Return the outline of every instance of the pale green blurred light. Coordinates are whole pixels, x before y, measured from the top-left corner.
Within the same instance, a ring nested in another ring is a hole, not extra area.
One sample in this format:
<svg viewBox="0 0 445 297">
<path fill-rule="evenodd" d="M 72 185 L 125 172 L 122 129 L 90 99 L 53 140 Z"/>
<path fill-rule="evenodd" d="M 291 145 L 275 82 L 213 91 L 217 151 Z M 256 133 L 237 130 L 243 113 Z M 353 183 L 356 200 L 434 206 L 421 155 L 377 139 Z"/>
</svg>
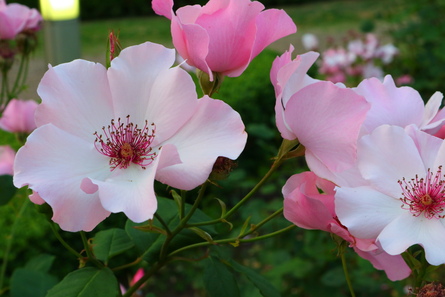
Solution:
<svg viewBox="0 0 445 297">
<path fill-rule="evenodd" d="M 45 20 L 49 20 L 54 21 L 75 19 L 79 17 L 79 0 L 40 0 L 40 7 L 42 16 Z"/>
</svg>

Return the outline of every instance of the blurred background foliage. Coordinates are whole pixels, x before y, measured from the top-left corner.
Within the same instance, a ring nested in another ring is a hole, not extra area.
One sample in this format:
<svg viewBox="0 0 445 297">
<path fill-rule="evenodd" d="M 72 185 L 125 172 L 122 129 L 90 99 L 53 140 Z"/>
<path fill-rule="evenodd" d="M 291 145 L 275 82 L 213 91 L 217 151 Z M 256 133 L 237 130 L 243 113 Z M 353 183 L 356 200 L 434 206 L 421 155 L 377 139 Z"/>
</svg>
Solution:
<svg viewBox="0 0 445 297">
<path fill-rule="evenodd" d="M 214 197 L 222 199 L 229 206 L 234 205 L 259 179 L 268 169 L 281 142 L 281 138 L 275 126 L 274 113 L 275 95 L 268 75 L 274 58 L 288 48 L 290 41 L 295 45 L 297 54 L 302 53 L 300 38 L 303 33 L 315 33 L 322 38 L 340 36 L 349 29 L 372 31 L 395 44 L 400 50 L 400 54 L 388 72 L 396 76 L 409 73 L 414 79 L 412 86 L 419 91 L 426 101 L 434 91 L 444 91 L 445 71 L 445 18 L 445 0 L 364 0 L 356 1 L 262 0 L 265 5 L 271 7 L 283 7 L 294 20 L 298 27 L 297 35 L 263 52 L 253 61 L 241 78 L 226 78 L 219 93 L 214 97 L 223 99 L 241 114 L 249 134 L 246 150 L 239 159 L 237 167 L 227 179 L 210 188 L 207 199 L 203 203 L 203 210 L 210 216 L 218 216 L 220 209 Z M 318 231 L 307 231 L 296 228 L 283 235 L 261 242 L 242 245 L 238 247 L 226 246 L 224 252 L 232 254 L 239 262 L 255 269 L 272 282 L 284 296 L 348 296 L 347 289 L 335 243 L 328 234 Z M 104 54 L 108 30 L 120 31 L 121 44 L 128 46 L 148 40 L 171 46 L 168 20 L 153 16 L 149 0 L 81 0 L 82 19 L 81 34 L 84 56 L 102 63 Z M 63 249 L 54 236 L 47 220 L 48 210 L 30 203 L 24 206 L 27 193 L 22 189 L 15 200 L 0 209 L 0 258 L 3 258 L 11 229 L 15 225 L 17 235 L 13 238 L 7 275 L 12 276 L 14 269 L 25 266 L 29 261 L 43 253 L 52 254 L 56 260 L 48 272 L 59 280 L 78 266 L 78 260 Z M 174 296 L 206 296 L 201 278 L 204 267 L 202 263 L 176 262 L 160 272 L 144 289 L 151 297 Z M 281 187 L 291 175 L 306 170 L 303 160 L 289 160 L 271 179 L 240 213 L 233 219 L 235 225 L 241 225 L 249 216 L 252 223 L 256 223 L 282 207 Z M 383 272 L 375 270 L 367 261 L 361 259 L 350 250 L 347 255 L 352 281 L 358 296 L 405 296 L 407 281 L 389 282 Z M 87 236 L 93 237 L 94 233 L 112 226 L 125 228 L 125 217 L 121 214 L 114 214 Z M 243 296 L 253 297 L 260 296 L 258 291 L 241 277 L 237 280 Z M 262 234 L 282 228 L 290 224 L 283 217 L 266 225 L 260 230 Z M 80 251 L 80 238 L 78 234 L 63 232 L 62 237 Z M 0 131 L 0 144 L 16 143 L 12 135 Z M 189 251 L 190 258 L 204 257 L 206 250 Z M 33 7 L 38 7 L 38 0 L 7 1 L 17 2 Z M 165 185 L 156 184 L 157 192 L 167 196 L 169 190 Z M 176 0 L 176 6 L 206 2 L 204 1 Z M 129 253 L 121 256 L 117 265 L 134 260 Z M 127 284 L 130 274 L 121 272 L 118 276 L 121 283 Z M 442 268 L 434 273 L 435 279 L 445 279 L 445 273 Z M 227 226 L 220 226 L 220 232 L 237 234 L 237 229 L 229 231 Z M 43 51 L 38 51 L 34 59 L 42 59 Z M 195 197 L 193 190 L 188 197 Z"/>
<path fill-rule="evenodd" d="M 154 13 L 151 8 L 149 0 L 109 0 L 105 1 L 101 0 L 80 0 L 81 15 L 83 20 L 88 20 L 104 18 L 126 17 L 131 16 L 142 16 L 153 15 Z M 285 5 L 296 5 L 304 3 L 309 3 L 320 2 L 324 0 L 265 0 L 261 2 L 267 7 L 275 7 Z M 175 0 L 175 9 L 182 6 L 198 4 L 203 5 L 209 1 L 205 0 Z M 17 2 L 33 8 L 39 8 L 39 0 L 12 0 L 7 2 L 10 3 Z"/>
</svg>

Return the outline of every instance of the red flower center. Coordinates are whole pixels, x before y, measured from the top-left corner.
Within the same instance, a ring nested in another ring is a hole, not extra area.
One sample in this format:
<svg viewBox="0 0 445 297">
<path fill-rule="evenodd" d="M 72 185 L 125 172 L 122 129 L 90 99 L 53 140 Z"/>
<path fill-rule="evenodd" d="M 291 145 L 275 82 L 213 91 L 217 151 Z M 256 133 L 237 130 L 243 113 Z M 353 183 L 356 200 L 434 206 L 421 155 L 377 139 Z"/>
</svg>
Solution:
<svg viewBox="0 0 445 297">
<path fill-rule="evenodd" d="M 113 119 L 111 120 L 111 124 L 106 127 L 102 127 L 103 134 L 93 133 L 96 137 L 94 144 L 98 152 L 106 156 L 110 157 L 110 162 L 111 170 L 118 168 L 123 169 L 127 168 L 132 163 L 140 165 L 144 169 L 153 162 L 157 155 L 150 146 L 155 136 L 156 127 L 154 123 L 149 125 L 147 120 L 143 128 L 139 128 L 130 121 L 130 117 L 129 114 L 126 118 L 126 123 L 121 122 L 121 118 L 118 118 L 117 122 Z"/>
<path fill-rule="evenodd" d="M 407 209 L 416 217 L 423 214 L 425 218 L 431 219 L 434 218 L 445 218 L 444 212 L 445 208 L 445 182 L 441 173 L 442 166 L 440 166 L 434 175 L 429 168 L 425 178 L 419 178 L 416 174 L 416 177 L 408 181 L 404 178 L 398 181 L 403 191 L 401 200 L 403 203 L 402 208 Z"/>
</svg>

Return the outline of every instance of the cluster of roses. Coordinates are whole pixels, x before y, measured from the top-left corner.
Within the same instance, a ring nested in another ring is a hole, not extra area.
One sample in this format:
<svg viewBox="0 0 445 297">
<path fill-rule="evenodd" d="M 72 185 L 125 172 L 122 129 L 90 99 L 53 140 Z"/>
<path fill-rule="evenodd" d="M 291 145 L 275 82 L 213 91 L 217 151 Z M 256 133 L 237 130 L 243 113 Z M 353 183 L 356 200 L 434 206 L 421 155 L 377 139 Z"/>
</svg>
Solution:
<svg viewBox="0 0 445 297">
<path fill-rule="evenodd" d="M 79 60 L 49 68 L 37 89 L 43 103 L 37 107 L 35 118 L 37 127 L 17 154 L 14 166 L 14 184 L 18 187 L 27 186 L 34 191 L 30 198 L 35 204 L 47 203 L 53 208 L 53 219 L 66 231 L 91 230 L 111 213 L 124 212 L 132 221 L 141 222 L 152 218 L 158 206 L 152 183 L 156 180 L 179 189 L 190 190 L 205 182 L 218 156 L 236 159 L 244 148 L 247 136 L 240 115 L 224 102 L 205 96 L 198 100 L 193 81 L 189 74 L 179 67 L 171 67 L 175 60 L 175 51 L 149 42 L 121 50 L 119 57 L 114 57 L 109 68 L 87 61 Z M 403 279 L 411 273 L 400 254 L 413 244 L 424 246 L 427 262 L 436 265 L 445 263 L 445 254 L 442 248 L 445 243 L 445 178 L 441 171 L 445 160 L 445 142 L 440 138 L 445 112 L 439 109 L 443 96 L 437 92 L 425 106 L 419 94 L 410 87 L 397 87 L 389 75 L 382 81 L 375 78 L 366 79 L 353 89 L 308 77 L 307 72 L 319 55 L 313 51 L 292 59 L 292 48 L 274 61 L 270 75 L 276 97 L 276 123 L 282 137 L 290 143 L 289 147 L 304 146 L 306 161 L 311 171 L 292 176 L 283 188 L 285 218 L 303 228 L 322 230 L 333 233 L 347 241 L 360 256 L 371 261 L 377 269 L 384 269 L 391 280 Z M 152 0 L 154 11 L 170 19 L 174 46 L 186 62 L 208 76 L 208 84 L 216 83 L 223 76 L 240 76 L 254 57 L 273 41 L 296 31 L 296 26 L 283 10 L 265 10 L 262 4 L 248 0 L 211 0 L 204 6 L 185 6 L 173 12 L 173 0 Z"/>
<path fill-rule="evenodd" d="M 360 81 L 364 79 L 374 77 L 383 80 L 385 74 L 382 67 L 391 63 L 395 56 L 399 54 L 399 50 L 394 45 L 390 43 L 382 45 L 374 33 L 361 34 L 351 31 L 343 41 L 344 45 L 336 45 L 332 38 L 328 40 L 330 47 L 322 52 L 318 71 L 325 79 L 336 83 L 340 82 L 355 85 Z M 308 50 L 318 50 L 318 41 L 315 35 L 309 33 L 304 35 L 302 39 L 304 47 Z M 397 84 L 406 84 L 410 82 L 407 76 L 403 76 L 399 81 L 397 78 Z"/>
<path fill-rule="evenodd" d="M 290 140 L 297 139 L 306 148 L 305 157 L 311 171 L 292 176 L 283 188 L 284 201 L 284 213 L 287 219 L 304 228 L 319 229 L 334 233 L 350 243 L 359 255 L 371 261 L 376 268 L 385 270 L 390 279 L 401 279 L 409 276 L 409 270 L 399 255 L 412 245 L 419 244 L 423 246 L 429 263 L 436 265 L 445 263 L 445 256 L 440 247 L 445 237 L 443 218 L 445 214 L 445 179 L 441 171 L 444 161 L 444 142 L 441 138 L 445 112 L 439 109 L 443 95 L 437 91 L 425 106 L 417 91 L 409 87 L 396 87 L 391 76 L 386 76 L 382 82 L 376 78 L 365 79 L 355 88 L 348 88 L 325 81 L 318 81 L 307 76 L 306 72 L 319 55 L 311 51 L 291 60 L 292 49 L 274 61 L 271 73 L 271 79 L 275 87 L 277 100 L 275 109 L 277 126 L 283 138 Z"/>
</svg>

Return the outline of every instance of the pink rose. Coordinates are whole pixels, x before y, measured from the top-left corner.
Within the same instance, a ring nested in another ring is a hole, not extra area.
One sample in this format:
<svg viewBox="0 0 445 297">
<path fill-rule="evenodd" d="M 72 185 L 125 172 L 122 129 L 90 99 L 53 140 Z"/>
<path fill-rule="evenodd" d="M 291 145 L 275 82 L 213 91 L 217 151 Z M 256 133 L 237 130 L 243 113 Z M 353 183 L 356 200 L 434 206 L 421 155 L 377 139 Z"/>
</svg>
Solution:
<svg viewBox="0 0 445 297">
<path fill-rule="evenodd" d="M 180 55 L 186 60 L 188 64 L 208 73 L 212 81 L 213 77 L 212 72 L 217 72 L 232 77 L 237 77 L 246 69 L 251 60 L 255 57 L 267 46 L 280 38 L 296 32 L 296 26 L 288 15 L 282 10 L 273 9 L 263 10 L 264 6 L 257 1 L 243 0 L 211 0 L 202 7 L 198 5 L 181 7 L 174 13 L 172 9 L 174 0 L 153 0 L 152 5 L 155 12 L 168 18 L 172 21 L 171 28 L 173 43 Z"/>
<path fill-rule="evenodd" d="M 6 107 L 0 120 L 0 128 L 6 131 L 16 133 L 22 132 L 27 133 L 31 133 L 36 127 L 34 119 L 34 114 L 36 109 L 38 105 L 34 100 L 25 100 L 12 99 Z"/>
<path fill-rule="evenodd" d="M 405 128 L 396 126 L 382 125 L 377 128 L 370 134 L 363 136 L 359 141 L 357 147 L 358 167 L 363 178 L 369 182 L 368 186 L 336 188 L 335 201 L 335 210 L 342 224 L 346 226 L 352 235 L 362 238 L 375 239 L 389 255 L 398 255 L 404 252 L 408 247 L 417 244 L 424 248 L 426 260 L 433 265 L 440 265 L 445 263 L 445 256 L 442 249 L 445 244 L 445 228 L 444 224 L 445 200 L 445 180 L 442 172 L 445 161 L 445 144 L 442 140 L 417 129 L 413 124 Z"/>
<path fill-rule="evenodd" d="M 42 100 L 36 111 L 36 123 L 38 127 L 29 136 L 26 143 L 18 151 L 14 166 L 14 183 L 16 187 L 28 186 L 35 193 L 30 199 L 36 203 L 46 202 L 53 210 L 53 219 L 65 231 L 91 230 L 111 213 L 124 212 L 133 222 L 142 222 L 152 218 L 157 209 L 157 201 L 153 185 L 155 179 L 170 186 L 185 190 L 191 190 L 206 181 L 218 156 L 236 159 L 244 148 L 247 137 L 240 115 L 224 102 L 205 96 L 198 100 L 195 84 L 189 74 L 179 67 L 171 67 L 175 60 L 175 51 L 156 44 L 147 42 L 143 44 L 126 48 L 114 59 L 108 69 L 100 64 L 80 59 L 48 68 L 39 85 L 38 92 Z"/>
<path fill-rule="evenodd" d="M 403 279 L 409 276 L 411 271 L 400 255 L 392 256 L 382 250 L 380 246 L 372 239 L 363 239 L 357 238 L 351 235 L 346 227 L 341 224 L 336 215 L 334 205 L 335 185 L 328 181 L 320 178 L 311 172 L 302 172 L 304 173 L 294 175 L 289 179 L 283 188 L 284 202 L 284 216 L 290 221 L 301 228 L 321 230 L 335 234 L 351 244 L 350 245 L 359 256 L 370 261 L 376 269 L 385 271 L 389 279 L 394 281 Z M 323 194 L 320 194 L 319 189 L 323 190 Z"/>
<path fill-rule="evenodd" d="M 13 173 L 13 166 L 15 155 L 15 154 L 14 150 L 10 147 L 6 145 L 2 146 L 0 146 L 0 175 L 12 175 Z"/>
<path fill-rule="evenodd" d="M 20 4 L 14 3 L 6 5 L 6 3 L 2 0 L 0 3 L 0 39 L 14 39 L 16 35 L 24 30 L 37 30 L 42 19 L 40 13 L 36 10 Z"/>
</svg>

